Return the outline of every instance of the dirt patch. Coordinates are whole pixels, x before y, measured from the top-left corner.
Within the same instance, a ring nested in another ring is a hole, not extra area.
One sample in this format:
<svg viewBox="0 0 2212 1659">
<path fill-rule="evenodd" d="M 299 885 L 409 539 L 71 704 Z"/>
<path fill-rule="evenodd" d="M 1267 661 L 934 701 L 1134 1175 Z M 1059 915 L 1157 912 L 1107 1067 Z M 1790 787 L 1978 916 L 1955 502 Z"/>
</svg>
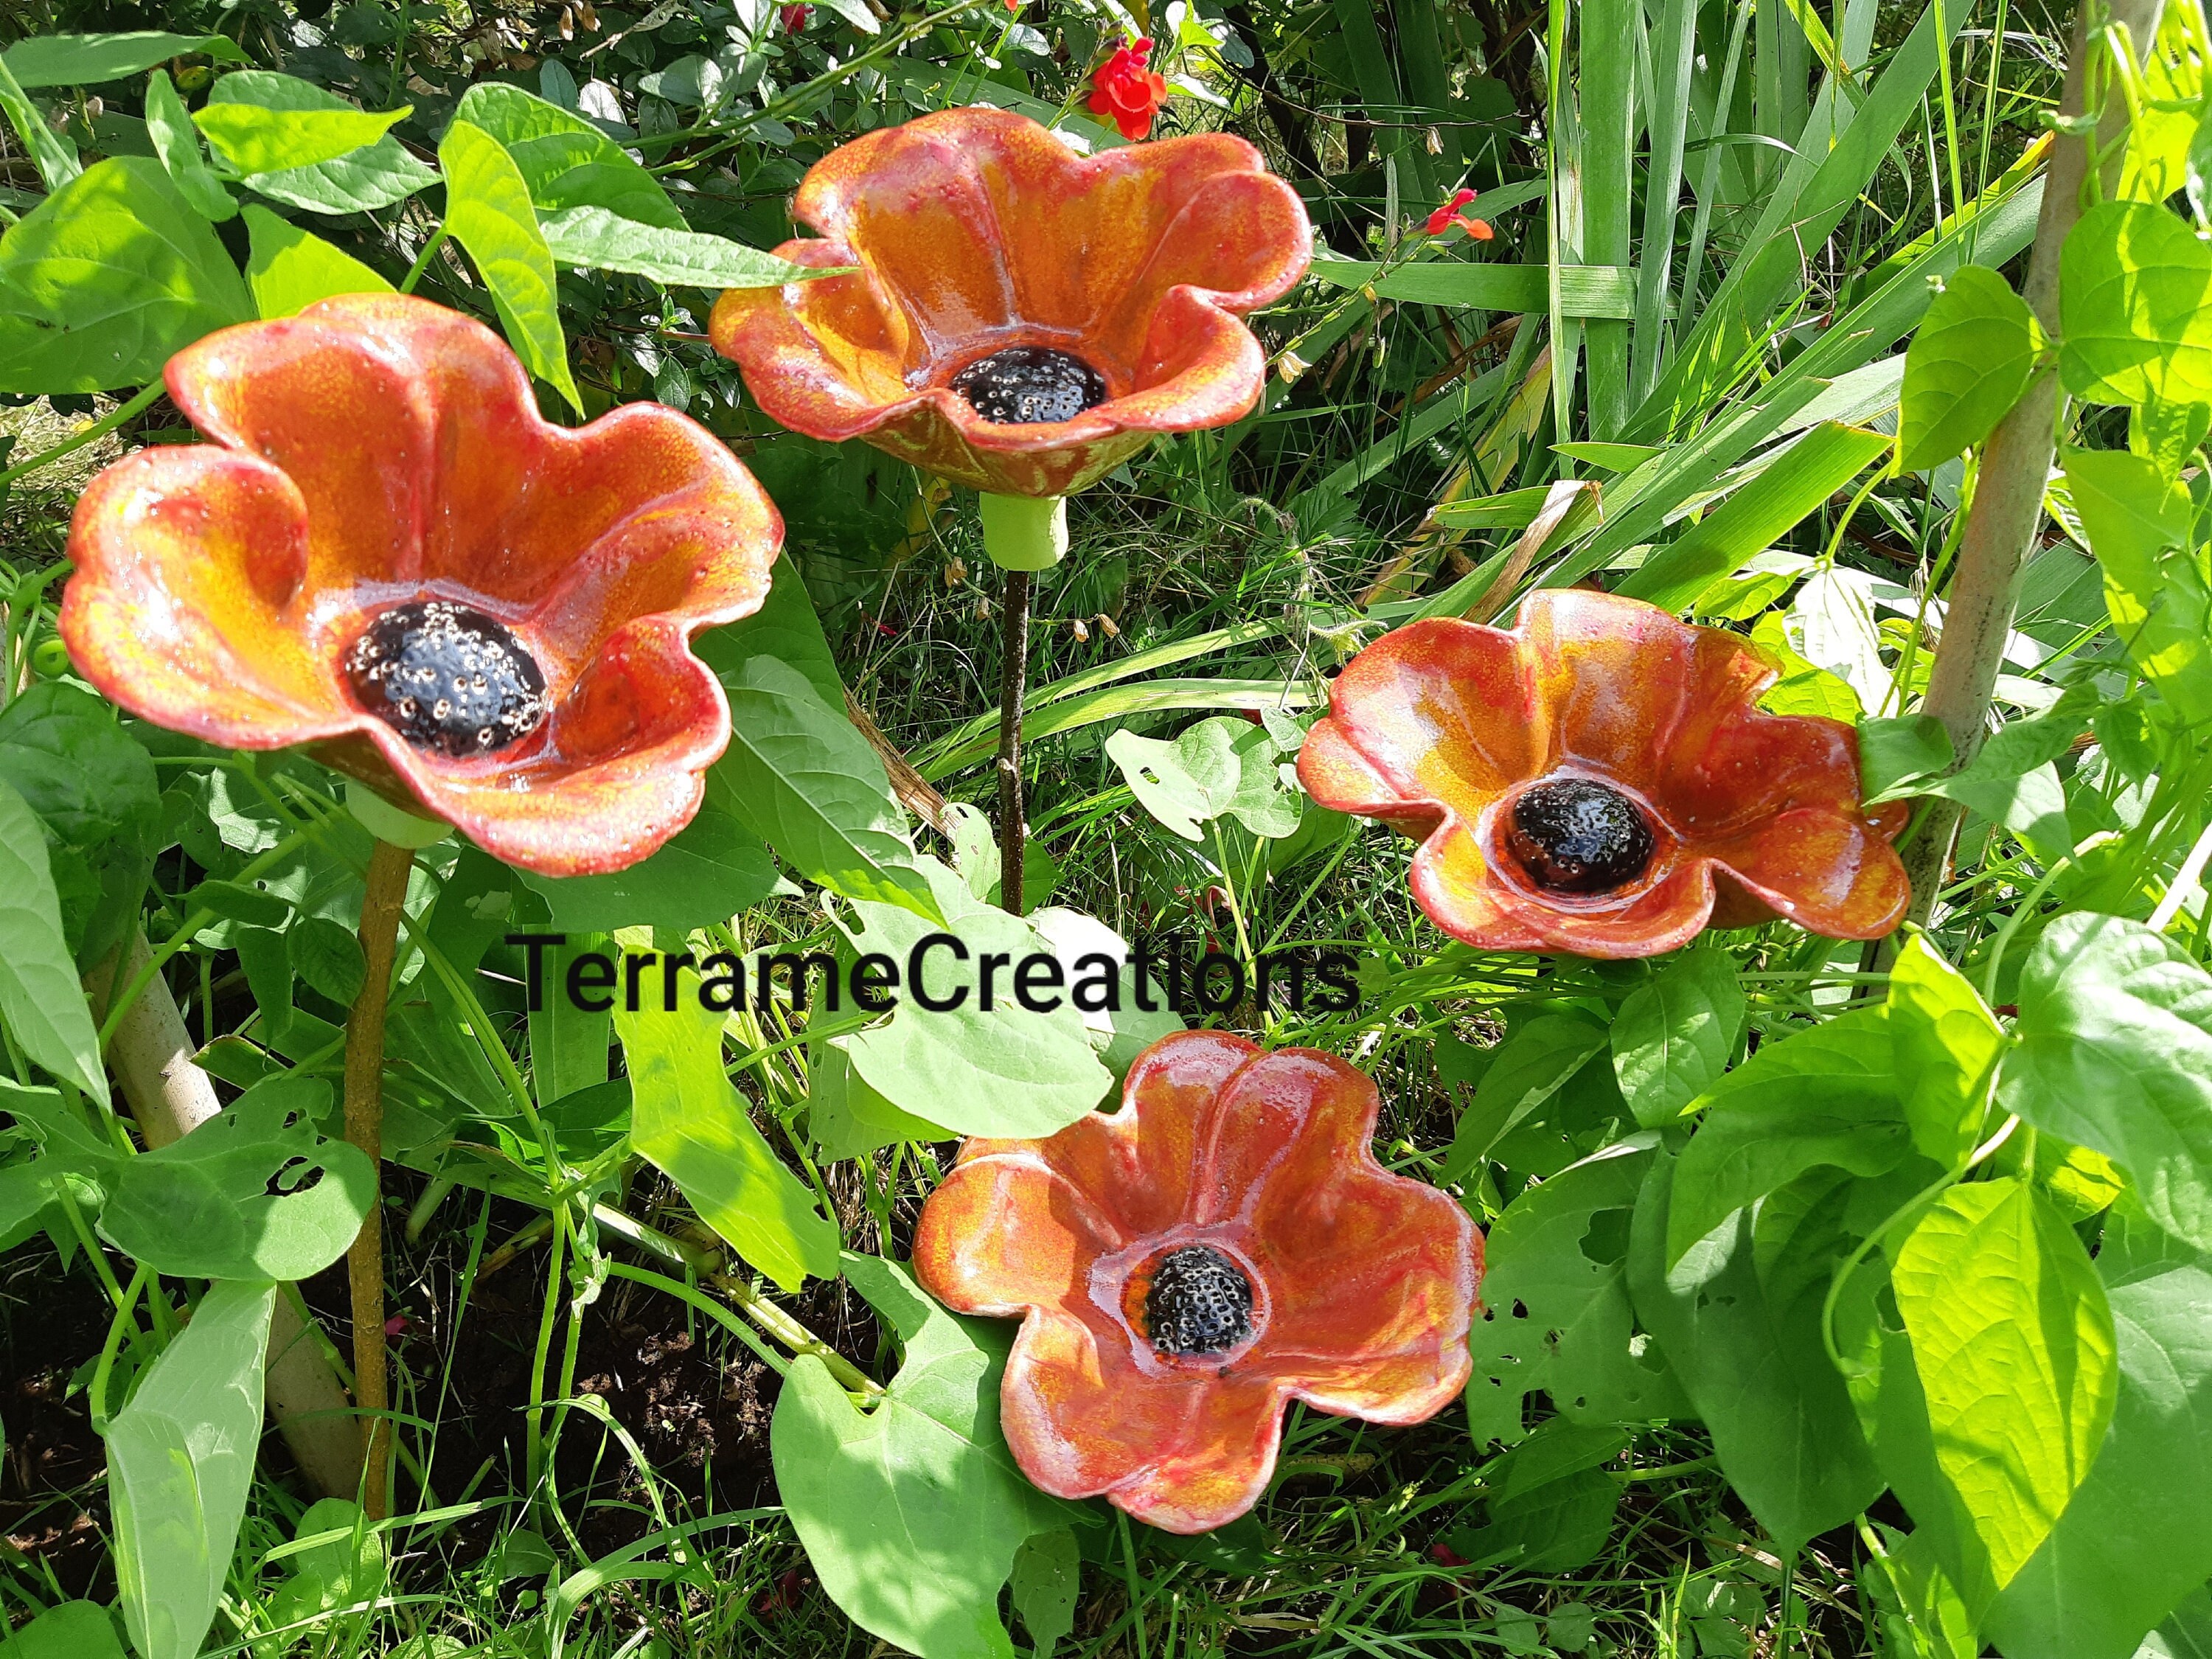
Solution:
<svg viewBox="0 0 2212 1659">
<path fill-rule="evenodd" d="M 18 1249 L 0 1267 L 0 1422 L 5 1422 L 5 1453 L 0 1460 L 0 1538 L 54 1577 L 66 1595 L 106 1596 L 112 1591 L 112 1575 L 104 1537 L 109 1524 L 106 1492 L 99 1479 L 105 1468 L 104 1446 L 93 1428 L 85 1394 L 70 1392 L 72 1377 L 102 1351 L 112 1305 L 82 1255 L 67 1273 L 60 1270 L 50 1243 L 40 1237 Z"/>
</svg>

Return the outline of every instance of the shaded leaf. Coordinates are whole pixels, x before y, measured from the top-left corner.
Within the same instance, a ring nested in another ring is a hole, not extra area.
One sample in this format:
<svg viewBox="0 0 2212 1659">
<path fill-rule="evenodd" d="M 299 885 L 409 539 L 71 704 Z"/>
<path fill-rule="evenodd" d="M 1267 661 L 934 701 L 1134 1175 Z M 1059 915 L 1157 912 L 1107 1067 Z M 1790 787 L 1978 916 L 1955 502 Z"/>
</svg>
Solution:
<svg viewBox="0 0 2212 1659">
<path fill-rule="evenodd" d="M 1664 964 L 1654 979 L 1629 993 L 1609 1032 L 1613 1067 L 1622 1096 L 1642 1126 L 1655 1128 L 1678 1121 L 1691 1103 L 1718 1082 L 1742 1027 L 1746 1009 L 1733 958 L 1723 951 L 1700 947 L 1682 952 Z"/>
<path fill-rule="evenodd" d="M 1963 265 L 1950 274 L 1924 316 L 1908 350 L 1900 397 L 1898 465 L 1905 471 L 1927 471 L 1979 444 L 2025 392 L 2044 343 L 2033 313 L 1998 272 L 1977 265 Z"/>
<path fill-rule="evenodd" d="M 0 781 L 0 1018 L 30 1060 L 106 1105 L 109 1091 L 98 1039 L 64 935 L 45 836 L 39 820 L 15 789 Z"/>
<path fill-rule="evenodd" d="M 580 414 L 583 407 L 567 358 L 551 257 L 540 231 L 527 186 L 513 159 L 488 132 L 458 119 L 447 127 L 438 150 L 447 184 L 446 230 L 469 252 L 491 294 L 507 336 L 530 374 L 551 384 Z"/>
</svg>

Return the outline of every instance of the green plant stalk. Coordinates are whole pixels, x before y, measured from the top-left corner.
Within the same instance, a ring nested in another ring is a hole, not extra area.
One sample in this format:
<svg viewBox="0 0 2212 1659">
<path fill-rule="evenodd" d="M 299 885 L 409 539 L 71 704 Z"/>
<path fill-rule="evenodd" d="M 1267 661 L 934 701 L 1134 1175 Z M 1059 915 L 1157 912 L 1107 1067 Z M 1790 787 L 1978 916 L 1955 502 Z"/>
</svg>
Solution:
<svg viewBox="0 0 2212 1659">
<path fill-rule="evenodd" d="M 1942 723 L 1952 742 L 1955 770 L 1970 764 L 1984 741 L 1990 699 L 2017 606 L 2021 574 L 2042 515 L 2045 485 L 2055 453 L 2059 393 L 2053 374 L 2042 373 L 1991 434 L 1982 455 L 1923 710 Z M 2048 333 L 2058 334 L 2058 279 L 2062 246 L 2081 213 L 2083 192 L 2091 181 L 2088 146 L 2080 132 L 2057 131 L 2022 296 Z M 1913 894 L 1907 919 L 1925 924 L 1946 877 L 1964 805 L 1939 801 L 1925 831 L 1906 855 Z M 2079 118 L 2087 108 L 2091 9 L 2085 3 L 2078 15 L 2059 112 L 2061 119 Z M 2157 0 L 2112 0 L 2108 15 L 2138 40 L 2146 39 L 2157 17 Z M 2125 121 L 2124 104 L 2110 100 L 2097 132 L 2099 154 L 2112 166 L 2118 159 L 2118 131 Z"/>
<path fill-rule="evenodd" d="M 1021 723 L 1026 679 L 1032 572 L 1050 568 L 1067 552 L 1068 537 L 1065 497 L 1027 498 L 987 494 L 980 497 L 984 544 L 988 554 L 1007 571 L 1002 618 L 1002 668 L 997 773 L 1000 808 L 1000 896 L 1002 907 L 1017 916 L 1024 913 L 1024 876 L 1027 828 L 1022 772 Z"/>
<path fill-rule="evenodd" d="M 413 860 L 412 852 L 380 840 L 371 854 L 359 931 L 366 966 L 362 986 L 346 1022 L 343 1105 L 346 1139 L 367 1156 L 378 1174 L 372 1182 L 370 1207 L 347 1255 L 351 1307 L 356 1407 L 364 1419 L 367 1446 L 362 1509 L 371 1521 L 383 1520 L 390 1514 L 389 1456 L 392 1436 L 384 1306 L 380 1187 L 381 1082 L 387 1002 L 399 921 Z"/>
</svg>

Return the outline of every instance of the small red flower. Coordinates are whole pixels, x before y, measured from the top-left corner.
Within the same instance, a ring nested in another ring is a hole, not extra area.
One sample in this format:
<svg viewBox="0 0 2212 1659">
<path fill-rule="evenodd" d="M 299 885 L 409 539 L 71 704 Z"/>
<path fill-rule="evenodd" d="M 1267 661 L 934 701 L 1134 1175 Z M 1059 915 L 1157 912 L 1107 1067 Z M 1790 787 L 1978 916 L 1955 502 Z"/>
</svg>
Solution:
<svg viewBox="0 0 2212 1659">
<path fill-rule="evenodd" d="M 1370 1150 L 1380 1102 L 1373 1082 L 1340 1059 L 1307 1048 L 1268 1051 L 1224 1032 L 1184 1031 L 1158 1042 L 1132 1065 L 1118 1113 L 1092 1115 L 1044 1140 L 973 1139 L 922 1210 L 913 1249 L 915 1270 L 929 1291 L 960 1312 L 1023 1319 L 1001 1383 L 1001 1419 L 1016 1462 L 1039 1488 L 1066 1498 L 1103 1495 L 1130 1515 L 1171 1532 L 1202 1533 L 1246 1514 L 1272 1480 L 1286 1403 L 1400 1426 L 1425 1421 L 1459 1397 L 1471 1366 L 1467 1339 L 1480 1271 L 1481 1242 L 1464 1209 L 1438 1189 L 1383 1170 Z"/>
<path fill-rule="evenodd" d="M 779 14 L 785 33 L 794 35 L 804 32 L 811 23 L 813 9 L 811 5 L 799 3 L 784 4 L 779 8 Z"/>
<path fill-rule="evenodd" d="M 1093 72 L 1094 89 L 1087 106 L 1093 113 L 1112 118 L 1125 140 L 1136 141 L 1148 137 L 1154 120 L 1168 95 L 1165 79 L 1147 67 L 1153 44 L 1149 38 L 1140 37 L 1117 50 Z"/>
<path fill-rule="evenodd" d="M 1461 210 L 1477 198 L 1479 193 L 1472 188 L 1462 187 L 1446 202 L 1433 211 L 1426 221 L 1427 234 L 1431 237 L 1443 236 L 1453 224 L 1460 226 L 1471 239 L 1486 241 L 1492 239 L 1494 232 L 1487 222 L 1466 216 Z"/>
<path fill-rule="evenodd" d="M 1709 926 L 1739 928 L 1782 916 L 1828 938 L 1885 937 L 1904 914 L 1910 887 L 1892 842 L 1910 815 L 1904 807 L 1863 808 L 1856 731 L 1832 719 L 1769 714 L 1755 706 L 1775 672 L 1738 635 L 1692 625 L 1640 600 L 1583 590 L 1540 589 L 1524 602 L 1520 626 L 1510 632 L 1446 617 L 1409 624 L 1369 645 L 1330 684 L 1330 713 L 1310 729 L 1297 760 L 1300 781 L 1323 806 L 1385 820 L 1420 838 L 1409 877 L 1415 901 L 1445 931 L 1481 950 L 1633 958 L 1674 950 Z"/>
</svg>

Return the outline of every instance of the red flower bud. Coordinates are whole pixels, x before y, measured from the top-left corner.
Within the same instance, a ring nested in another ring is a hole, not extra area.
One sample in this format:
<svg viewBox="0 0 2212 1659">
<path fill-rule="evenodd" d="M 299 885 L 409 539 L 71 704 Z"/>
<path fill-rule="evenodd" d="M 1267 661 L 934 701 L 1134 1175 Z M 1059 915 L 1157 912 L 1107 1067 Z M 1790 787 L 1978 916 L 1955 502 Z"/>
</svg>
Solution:
<svg viewBox="0 0 2212 1659">
<path fill-rule="evenodd" d="M 1133 142 L 1146 138 L 1168 94 L 1165 79 L 1147 67 L 1153 44 L 1149 38 L 1140 37 L 1116 51 L 1093 72 L 1094 90 L 1087 105 L 1091 112 L 1112 118 L 1124 138 Z"/>
</svg>

